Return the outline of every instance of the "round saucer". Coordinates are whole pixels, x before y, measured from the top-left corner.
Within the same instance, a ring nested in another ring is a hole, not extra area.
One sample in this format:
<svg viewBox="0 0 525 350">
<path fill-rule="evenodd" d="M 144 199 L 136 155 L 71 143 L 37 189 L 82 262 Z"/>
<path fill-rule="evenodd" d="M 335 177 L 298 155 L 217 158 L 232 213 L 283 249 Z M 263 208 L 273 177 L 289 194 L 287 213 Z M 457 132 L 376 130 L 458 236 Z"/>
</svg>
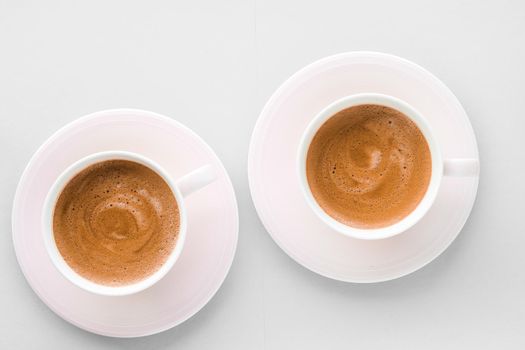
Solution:
<svg viewBox="0 0 525 350">
<path fill-rule="evenodd" d="M 221 162 L 210 147 L 196 134 L 178 122 L 154 113 L 137 110 L 120 109 L 98 112 L 81 118 L 60 129 L 41 146 L 31 159 L 20 180 L 14 200 L 12 218 L 13 240 L 17 258 L 23 272 L 30 285 L 43 302 L 64 319 L 85 330 L 102 335 L 118 337 L 137 337 L 161 332 L 182 323 L 201 309 L 213 296 L 227 275 L 235 253 L 238 234 L 238 212 L 234 190 L 228 175 Z M 149 289 L 130 296 L 114 297 L 95 295 L 80 289 L 64 278 L 53 265 L 44 247 L 41 223 L 41 213 L 45 196 L 58 175 L 73 162 L 89 154 L 107 150 L 123 150 L 139 153 L 156 161 L 176 179 L 205 164 L 213 164 L 219 177 L 216 181 L 185 199 L 188 218 L 187 238 L 181 256 L 171 271 L 159 282 Z"/>
<path fill-rule="evenodd" d="M 351 52 L 324 58 L 305 67 L 284 82 L 271 97 L 263 109 L 253 132 L 250 148 L 248 164 L 249 183 L 253 201 L 263 224 L 277 244 L 291 257 L 305 267 L 321 275 L 342 281 L 363 283 L 385 281 L 400 277 L 415 271 L 430 262 L 445 250 L 457 236 L 471 212 L 478 186 L 478 177 L 444 177 L 435 202 L 424 218 L 409 230 L 400 235 L 382 240 L 359 240 L 341 235 L 324 224 L 308 206 L 302 195 L 296 169 L 296 156 L 300 138 L 308 123 L 322 109 L 337 99 L 353 94 L 365 92 L 381 93 L 400 98 L 410 104 L 427 117 L 439 144 L 444 158 L 479 158 L 475 136 L 467 115 L 457 99 L 445 85 L 428 71 L 409 61 L 392 55 L 372 52 Z"/>
</svg>

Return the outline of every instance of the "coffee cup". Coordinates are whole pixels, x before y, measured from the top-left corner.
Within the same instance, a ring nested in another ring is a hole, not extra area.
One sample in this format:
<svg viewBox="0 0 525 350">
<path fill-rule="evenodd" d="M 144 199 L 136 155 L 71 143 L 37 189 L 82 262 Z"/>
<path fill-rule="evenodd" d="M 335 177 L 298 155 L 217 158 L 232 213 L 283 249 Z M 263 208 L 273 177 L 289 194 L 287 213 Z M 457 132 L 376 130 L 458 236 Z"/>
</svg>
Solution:
<svg viewBox="0 0 525 350">
<path fill-rule="evenodd" d="M 89 292 L 101 295 L 112 296 L 119 296 L 128 295 L 139 292 L 153 285 L 163 278 L 172 268 L 180 256 L 182 251 L 187 233 L 187 215 L 184 203 L 184 198 L 214 181 L 216 177 L 213 167 L 209 165 L 205 165 L 176 180 L 156 162 L 142 155 L 125 151 L 106 151 L 92 154 L 77 161 L 71 165 L 59 176 L 50 189 L 45 200 L 42 217 L 43 235 L 45 246 L 52 263 L 64 277 L 75 285 Z M 55 207 L 60 195 L 69 182 L 78 174 L 89 167 L 102 162 L 119 160 L 130 161 L 144 166 L 150 169 L 164 180 L 175 199 L 179 214 L 178 223 L 178 236 L 175 245 L 160 268 L 145 278 L 130 284 L 118 285 L 107 285 L 95 282 L 77 273 L 65 260 L 58 248 L 54 233 L 53 222 Z"/>
<path fill-rule="evenodd" d="M 409 104 L 397 98 L 388 95 L 373 93 L 362 93 L 344 97 L 332 103 L 318 113 L 308 125 L 304 131 L 300 142 L 297 154 L 297 165 L 300 188 L 308 205 L 321 221 L 339 233 L 349 237 L 366 240 L 372 240 L 383 239 L 397 235 L 406 231 L 422 219 L 433 204 L 440 189 L 443 176 L 477 176 L 479 172 L 479 163 L 477 159 L 444 159 L 441 152 L 441 148 L 430 125 L 424 116 Z M 307 176 L 307 159 L 310 146 L 320 128 L 337 113 L 350 108 L 363 105 L 375 105 L 390 108 L 401 113 L 416 125 L 426 141 L 430 155 L 431 172 L 429 181 L 423 196 L 411 212 L 396 222 L 383 227 L 363 228 L 344 223 L 330 215 L 321 207 L 312 192 Z"/>
</svg>

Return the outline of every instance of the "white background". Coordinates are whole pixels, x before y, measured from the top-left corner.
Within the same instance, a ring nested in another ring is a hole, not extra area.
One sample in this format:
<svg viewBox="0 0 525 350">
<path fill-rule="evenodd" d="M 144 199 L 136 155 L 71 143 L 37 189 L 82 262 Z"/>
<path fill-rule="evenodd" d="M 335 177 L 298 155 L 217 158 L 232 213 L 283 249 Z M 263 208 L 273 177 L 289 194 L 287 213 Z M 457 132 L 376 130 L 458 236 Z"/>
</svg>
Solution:
<svg viewBox="0 0 525 350">
<path fill-rule="evenodd" d="M 525 1 L 279 1 L 13 1 L 0 0 L 0 349 L 110 349 L 351 349 L 478 349 L 482 348 L 525 349 L 525 164 Z M 355 50 L 378 50 L 405 57 L 430 70 L 450 87 L 466 108 L 478 138 L 482 170 L 477 202 L 461 235 L 443 255 L 422 270 L 394 281 L 370 285 L 345 284 L 318 276 L 295 263 L 275 245 L 257 217 L 249 193 L 246 169 L 249 138 L 260 109 L 275 89 L 289 76 L 308 63 L 331 54 Z M 238 250 L 230 274 L 216 296 L 200 313 L 176 328 L 154 336 L 130 340 L 106 338 L 82 331 L 60 319 L 39 300 L 21 275 L 12 247 L 10 215 L 16 184 L 31 155 L 56 129 L 84 114 L 113 107 L 137 107 L 174 117 L 196 131 L 213 147 L 231 175 L 237 194 L 241 220 Z"/>
</svg>

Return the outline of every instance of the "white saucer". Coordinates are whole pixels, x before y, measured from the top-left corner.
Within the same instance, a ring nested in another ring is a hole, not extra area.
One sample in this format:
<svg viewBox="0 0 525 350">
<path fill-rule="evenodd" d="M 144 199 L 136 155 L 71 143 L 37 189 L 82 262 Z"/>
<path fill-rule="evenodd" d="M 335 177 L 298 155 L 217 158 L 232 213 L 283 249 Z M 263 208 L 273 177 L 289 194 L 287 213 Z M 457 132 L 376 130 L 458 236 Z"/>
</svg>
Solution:
<svg viewBox="0 0 525 350">
<path fill-rule="evenodd" d="M 137 110 L 112 110 L 92 114 L 77 120 L 63 127 L 44 143 L 31 159 L 20 180 L 14 200 L 12 218 L 13 238 L 17 259 L 28 282 L 39 297 L 55 312 L 64 319 L 85 330 L 102 335 L 118 337 L 134 337 L 148 335 L 163 331 L 182 323 L 197 312 L 211 299 L 227 275 L 235 253 L 238 234 L 238 213 L 234 190 L 224 167 L 213 151 L 200 137 L 184 126 L 168 118 L 149 112 Z M 106 150 L 122 150 L 140 153 L 152 159 L 177 178 L 202 165 L 210 163 L 217 169 L 218 180 L 185 199 L 188 217 L 188 228 L 186 242 L 182 254 L 172 270 L 156 285 L 138 294 L 121 297 L 108 297 L 95 295 L 80 289 L 64 278 L 53 265 L 45 249 L 41 229 L 41 212 L 45 196 L 57 176 L 69 165 L 86 155 Z"/>
<path fill-rule="evenodd" d="M 425 217 L 415 226 L 405 233 L 388 239 L 376 241 L 365 241 L 346 237 L 334 231 L 321 222 L 308 206 L 300 190 L 296 167 L 296 153 L 300 138 L 308 123 L 319 111 L 335 100 L 351 94 L 366 92 L 382 93 L 400 98 L 413 106 L 428 118 L 445 158 L 479 158 L 475 136 L 467 115 L 457 99 L 445 85 L 430 73 L 416 64 L 392 55 L 370 52 L 353 52 L 328 57 L 307 66 L 288 79 L 273 95 L 264 107 L 253 132 L 249 153 L 248 170 L 251 193 L 257 211 L 265 227 L 275 241 L 286 253 L 300 264 L 317 273 L 330 278 L 350 282 L 376 282 L 394 279 L 410 273 L 424 266 L 444 251 L 458 235 L 472 209 L 478 186 L 478 178 L 444 178 L 441 189 L 433 206 Z"/>
</svg>

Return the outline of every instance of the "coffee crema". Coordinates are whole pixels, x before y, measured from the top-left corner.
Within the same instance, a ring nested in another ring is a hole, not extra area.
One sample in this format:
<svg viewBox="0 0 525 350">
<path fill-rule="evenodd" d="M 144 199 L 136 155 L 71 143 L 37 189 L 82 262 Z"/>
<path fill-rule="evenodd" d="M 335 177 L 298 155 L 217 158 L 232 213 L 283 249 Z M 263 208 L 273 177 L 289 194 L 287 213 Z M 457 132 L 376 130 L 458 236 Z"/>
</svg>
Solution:
<svg viewBox="0 0 525 350">
<path fill-rule="evenodd" d="M 358 228 L 379 228 L 391 225 L 401 220 L 413 211 L 424 197 L 430 181 L 432 167 L 430 150 L 425 137 L 413 121 L 399 111 L 385 106 L 367 104 L 347 108 L 337 113 L 322 125 L 314 137 L 308 149 L 306 165 L 306 174 L 310 189 L 316 201 L 326 213 L 343 224 Z"/>
<path fill-rule="evenodd" d="M 143 280 L 157 271 L 166 261 L 176 245 L 180 226 L 180 216 L 177 202 L 169 186 L 162 177 L 148 167 L 135 162 L 124 160 L 109 160 L 92 165 L 80 172 L 68 183 L 59 196 L 53 214 L 53 226 L 54 238 L 59 251 L 69 266 L 80 275 L 96 283 L 111 286 L 118 286 L 130 284 Z"/>
</svg>

